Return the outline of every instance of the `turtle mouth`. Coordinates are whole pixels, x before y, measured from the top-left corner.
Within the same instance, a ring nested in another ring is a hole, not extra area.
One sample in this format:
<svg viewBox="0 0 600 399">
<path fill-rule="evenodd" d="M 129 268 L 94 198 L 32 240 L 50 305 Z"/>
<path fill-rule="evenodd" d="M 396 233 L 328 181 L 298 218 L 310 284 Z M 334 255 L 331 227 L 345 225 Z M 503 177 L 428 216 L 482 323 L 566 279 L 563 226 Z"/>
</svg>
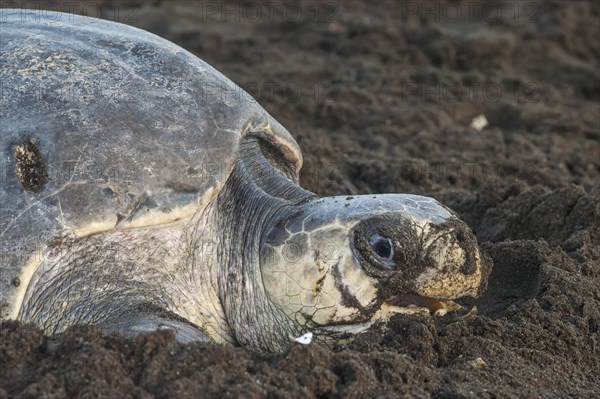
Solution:
<svg viewBox="0 0 600 399">
<path fill-rule="evenodd" d="M 376 323 L 387 321 L 396 314 L 419 314 L 427 316 L 435 316 L 440 317 L 445 315 L 449 312 L 458 311 L 463 307 L 451 300 L 438 299 L 412 294 L 399 294 L 385 300 L 368 321 L 361 323 L 344 324 L 325 326 L 322 328 L 330 333 L 341 333 L 358 334 L 368 329 Z"/>
<path fill-rule="evenodd" d="M 462 306 L 450 300 L 444 300 L 411 294 L 399 294 L 385 300 L 382 305 L 381 309 L 391 313 L 419 313 L 427 315 L 443 316 L 449 312 L 460 310 Z"/>
</svg>

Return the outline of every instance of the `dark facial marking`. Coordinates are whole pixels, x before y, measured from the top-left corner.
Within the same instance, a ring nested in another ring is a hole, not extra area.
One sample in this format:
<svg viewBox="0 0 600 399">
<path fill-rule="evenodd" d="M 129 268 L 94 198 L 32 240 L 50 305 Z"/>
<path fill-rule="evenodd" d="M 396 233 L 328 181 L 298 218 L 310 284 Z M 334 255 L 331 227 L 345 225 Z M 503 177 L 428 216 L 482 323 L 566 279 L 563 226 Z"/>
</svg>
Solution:
<svg viewBox="0 0 600 399">
<path fill-rule="evenodd" d="M 366 273 L 379 279 L 387 279 L 392 271 L 397 271 L 409 280 L 418 275 L 421 270 L 419 258 L 419 254 L 421 247 L 421 240 L 416 236 L 414 228 L 404 220 L 392 214 L 387 214 L 364 220 L 354 228 L 354 244 L 362 261 L 361 263 Z"/>
<path fill-rule="evenodd" d="M 342 305 L 353 308 L 357 309 L 360 313 L 364 315 L 367 313 L 366 309 L 362 306 L 354 294 L 350 292 L 348 286 L 344 284 L 342 275 L 339 269 L 339 265 L 337 263 L 333 268 L 334 278 L 335 284 L 341 294 Z"/>
<path fill-rule="evenodd" d="M 354 239 L 353 241 L 355 254 L 358 258 L 362 267 L 366 274 L 377 279 L 378 297 L 382 300 L 401 293 L 406 294 L 415 293 L 415 278 L 432 265 L 433 259 L 423 254 L 423 242 L 424 238 L 419 236 L 417 231 L 413 225 L 403 217 L 391 213 L 377 216 L 361 221 L 353 230 Z"/>
<path fill-rule="evenodd" d="M 316 282 L 316 286 L 315 290 L 317 294 L 320 294 L 322 290 L 324 281 L 326 277 L 324 273 L 323 276 Z"/>
</svg>

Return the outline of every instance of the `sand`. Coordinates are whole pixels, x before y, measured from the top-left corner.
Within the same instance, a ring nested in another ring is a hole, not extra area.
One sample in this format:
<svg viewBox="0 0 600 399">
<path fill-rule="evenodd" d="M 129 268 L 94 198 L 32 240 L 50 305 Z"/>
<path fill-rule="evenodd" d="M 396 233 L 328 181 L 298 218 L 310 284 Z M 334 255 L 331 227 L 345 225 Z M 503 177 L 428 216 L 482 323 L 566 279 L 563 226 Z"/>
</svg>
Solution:
<svg viewBox="0 0 600 399">
<path fill-rule="evenodd" d="M 472 303 L 479 312 L 432 319 L 422 316 L 395 316 L 388 325 L 360 335 L 353 344 L 332 348 L 297 344 L 281 355 L 262 356 L 244 348 L 201 344 L 181 345 L 167 332 L 157 332 L 131 340 L 103 334 L 94 327 L 76 327 L 54 341 L 33 326 L 10 322 L 0 325 L 0 397 L 208 398 L 212 397 L 291 398 L 460 397 L 595 398 L 600 394 L 600 4 L 592 2 L 441 2 L 365 2 L 352 1 L 320 3 L 314 1 L 229 3 L 227 10 L 216 2 L 168 1 L 112 7 L 110 3 L 76 2 L 73 11 L 129 23 L 162 35 L 203 58 L 250 93 L 295 136 L 306 157 L 300 184 L 321 195 L 403 192 L 430 195 L 454 209 L 473 229 L 483 250 L 494 259 L 494 267 L 486 293 Z M 63 2 L 27 2 L 32 6 L 69 10 Z"/>
</svg>

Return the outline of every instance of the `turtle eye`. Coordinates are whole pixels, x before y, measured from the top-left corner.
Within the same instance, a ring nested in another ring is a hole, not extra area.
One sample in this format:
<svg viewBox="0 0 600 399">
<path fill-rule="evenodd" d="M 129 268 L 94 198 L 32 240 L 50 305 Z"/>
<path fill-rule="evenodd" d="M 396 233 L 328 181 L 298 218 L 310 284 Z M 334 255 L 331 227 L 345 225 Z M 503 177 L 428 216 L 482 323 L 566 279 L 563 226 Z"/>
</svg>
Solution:
<svg viewBox="0 0 600 399">
<path fill-rule="evenodd" d="M 373 250 L 377 257 L 385 268 L 392 269 L 396 268 L 393 262 L 394 253 L 392 241 L 388 238 L 382 236 L 378 234 L 374 234 L 370 239 L 370 243 Z"/>
</svg>

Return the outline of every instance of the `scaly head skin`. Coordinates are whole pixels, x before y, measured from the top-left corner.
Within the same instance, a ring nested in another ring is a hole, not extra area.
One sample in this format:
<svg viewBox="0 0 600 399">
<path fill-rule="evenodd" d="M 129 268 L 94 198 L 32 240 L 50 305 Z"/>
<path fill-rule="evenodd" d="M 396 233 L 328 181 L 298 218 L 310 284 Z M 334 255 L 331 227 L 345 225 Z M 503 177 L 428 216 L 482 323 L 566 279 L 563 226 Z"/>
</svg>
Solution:
<svg viewBox="0 0 600 399">
<path fill-rule="evenodd" d="M 375 322 L 384 320 L 394 313 L 430 313 L 440 315 L 460 307 L 450 300 L 464 296 L 477 296 L 480 292 L 488 270 L 481 258 L 473 232 L 450 211 L 431 198 L 412 195 L 388 195 L 322 198 L 299 206 L 295 212 L 275 221 L 266 233 L 261 248 L 261 269 L 265 288 L 273 302 L 277 304 L 290 319 L 326 342 L 340 338 L 346 333 L 357 333 L 367 328 Z"/>
</svg>

